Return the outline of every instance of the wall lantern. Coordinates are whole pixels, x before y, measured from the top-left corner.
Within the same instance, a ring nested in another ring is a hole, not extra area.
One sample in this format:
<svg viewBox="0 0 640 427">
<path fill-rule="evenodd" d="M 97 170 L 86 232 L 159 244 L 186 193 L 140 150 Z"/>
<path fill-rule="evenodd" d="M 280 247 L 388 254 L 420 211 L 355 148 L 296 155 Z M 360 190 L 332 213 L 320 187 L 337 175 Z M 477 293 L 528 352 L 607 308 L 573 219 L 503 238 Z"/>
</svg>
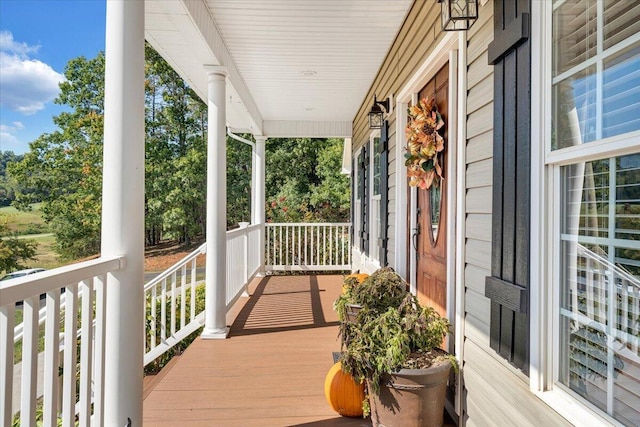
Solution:
<svg viewBox="0 0 640 427">
<path fill-rule="evenodd" d="M 465 31 L 469 29 L 478 18 L 478 0 L 438 0 L 441 5 L 441 15 L 442 29 L 445 31 Z"/>
<path fill-rule="evenodd" d="M 370 129 L 381 129 L 383 124 L 384 116 L 384 112 L 389 112 L 389 102 L 388 98 L 383 101 L 378 101 L 376 95 L 374 95 L 374 103 L 369 114 L 368 113 L 369 121 L 369 125 Z M 384 111 L 381 109 L 384 108 Z"/>
</svg>

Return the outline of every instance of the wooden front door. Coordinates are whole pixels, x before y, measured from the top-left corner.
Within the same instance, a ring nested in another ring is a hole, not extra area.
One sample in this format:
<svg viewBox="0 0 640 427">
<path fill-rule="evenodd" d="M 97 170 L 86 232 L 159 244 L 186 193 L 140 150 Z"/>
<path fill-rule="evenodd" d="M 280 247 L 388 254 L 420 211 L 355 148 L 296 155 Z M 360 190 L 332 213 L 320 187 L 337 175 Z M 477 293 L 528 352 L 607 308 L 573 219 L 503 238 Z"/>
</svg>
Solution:
<svg viewBox="0 0 640 427">
<path fill-rule="evenodd" d="M 449 160 L 448 155 L 448 83 L 449 67 L 447 63 L 425 86 L 419 93 L 419 98 L 430 97 L 435 97 L 437 107 L 445 123 L 443 136 L 445 141 L 443 170 L 445 174 L 438 187 L 433 186 L 427 190 L 417 189 L 417 292 L 420 302 L 433 307 L 443 316 L 447 317 L 447 220 L 447 168 Z"/>
</svg>

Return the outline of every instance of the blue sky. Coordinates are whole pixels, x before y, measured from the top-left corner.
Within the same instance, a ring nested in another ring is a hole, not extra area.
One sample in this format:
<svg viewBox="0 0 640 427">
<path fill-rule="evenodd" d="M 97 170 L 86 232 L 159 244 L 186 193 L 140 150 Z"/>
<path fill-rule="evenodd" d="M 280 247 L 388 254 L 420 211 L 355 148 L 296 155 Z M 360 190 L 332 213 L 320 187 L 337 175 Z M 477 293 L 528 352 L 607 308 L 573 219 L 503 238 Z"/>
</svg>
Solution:
<svg viewBox="0 0 640 427">
<path fill-rule="evenodd" d="M 29 150 L 28 144 L 43 133 L 56 130 L 51 118 L 65 109 L 53 103 L 58 93 L 58 83 L 63 77 L 65 66 L 69 60 L 82 55 L 90 59 L 104 49 L 106 0 L 0 0 L 0 150 L 21 154 Z"/>
</svg>

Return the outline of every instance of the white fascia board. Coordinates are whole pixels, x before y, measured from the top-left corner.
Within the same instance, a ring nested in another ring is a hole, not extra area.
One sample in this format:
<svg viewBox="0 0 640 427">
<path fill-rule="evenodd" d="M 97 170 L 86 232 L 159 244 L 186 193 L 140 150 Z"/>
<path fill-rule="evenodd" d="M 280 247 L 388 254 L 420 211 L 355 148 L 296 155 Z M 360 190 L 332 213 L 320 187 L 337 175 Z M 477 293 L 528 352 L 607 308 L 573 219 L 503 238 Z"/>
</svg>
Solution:
<svg viewBox="0 0 640 427">
<path fill-rule="evenodd" d="M 307 121 L 265 120 L 263 123 L 263 134 L 268 137 L 311 138 L 352 138 L 352 121 Z"/>
<path fill-rule="evenodd" d="M 209 10 L 204 0 L 196 1 L 192 1 L 180 0 L 203 39 L 211 51 L 212 55 L 220 65 L 224 65 L 227 69 L 228 73 L 228 80 L 240 98 L 245 107 L 255 129 L 254 133 L 258 134 L 262 133 L 262 116 L 254 100 L 244 82 L 221 35 Z"/>
</svg>

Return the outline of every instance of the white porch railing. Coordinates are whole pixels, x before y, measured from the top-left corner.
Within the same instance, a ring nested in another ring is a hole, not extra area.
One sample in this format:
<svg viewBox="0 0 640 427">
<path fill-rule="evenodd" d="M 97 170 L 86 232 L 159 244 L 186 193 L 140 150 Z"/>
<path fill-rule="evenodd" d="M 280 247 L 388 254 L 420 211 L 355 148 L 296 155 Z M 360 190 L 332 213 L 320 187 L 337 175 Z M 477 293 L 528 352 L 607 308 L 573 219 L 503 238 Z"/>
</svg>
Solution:
<svg viewBox="0 0 640 427">
<path fill-rule="evenodd" d="M 202 289 L 203 298 L 192 298 L 198 295 L 198 284 L 204 282 L 204 273 L 201 268 L 202 277 L 198 277 L 197 258 L 207 252 L 205 243 L 161 274 L 145 285 L 145 298 L 147 314 L 147 333 L 145 348 L 144 364 L 147 365 L 204 325 L 204 287 Z M 255 276 L 259 268 L 259 244 L 262 225 L 253 225 L 238 228 L 227 232 L 227 281 L 226 286 L 227 308 L 228 310 L 243 293 L 251 279 Z"/>
<path fill-rule="evenodd" d="M 196 307 L 196 299 L 198 279 L 197 263 L 198 257 L 206 253 L 206 243 L 147 283 L 144 288 L 145 293 L 146 333 L 144 363 L 145 367 L 204 324 L 204 307 Z"/>
<path fill-rule="evenodd" d="M 305 270 L 312 271 L 322 271 L 351 270 L 351 223 L 267 223 L 265 228 L 266 234 L 266 246 L 265 267 L 267 271 Z"/>
<path fill-rule="evenodd" d="M 103 411 L 105 298 L 107 273 L 120 269 L 123 257 L 84 262 L 5 282 L 0 282 L 0 388 L 0 425 L 11 425 L 13 414 L 20 411 L 21 425 L 35 425 L 36 402 L 42 395 L 45 425 L 57 425 L 57 418 L 61 412 L 64 427 L 75 425 L 76 416 L 82 425 L 102 425 Z M 206 253 L 206 245 L 203 245 L 145 285 L 147 331 L 144 360 L 145 366 L 195 331 L 204 324 L 204 304 L 197 304 L 198 285 L 204 281 L 204 273 L 197 268 L 197 257 Z M 227 236 L 227 307 L 229 308 L 246 289 L 248 283 L 258 272 L 262 226 L 256 225 L 228 231 Z M 14 408 L 14 350 L 22 340 L 22 347 L 19 407 Z M 71 331 L 78 340 L 65 340 L 65 331 Z M 16 311 L 23 311 L 23 321 L 16 325 Z M 46 301 L 41 309 L 40 294 L 46 294 Z M 39 352 L 44 361 L 44 366 L 38 366 Z M 44 342 L 44 350 L 38 348 L 39 342 Z M 24 301 L 22 306 L 15 307 L 17 301 Z M 44 338 L 40 331 L 44 324 Z"/>
<path fill-rule="evenodd" d="M 105 295 L 107 284 L 107 273 L 120 270 L 124 257 L 106 259 L 101 258 L 5 282 L 0 284 L 1 303 L 0 310 L 0 389 L 3 393 L 0 403 L 0 423 L 10 426 L 13 415 L 12 405 L 14 389 L 14 343 L 22 339 L 20 411 L 20 424 L 26 426 L 35 425 L 38 376 L 43 384 L 43 412 L 45 425 L 56 425 L 60 406 L 63 426 L 73 426 L 78 413 L 80 425 L 88 425 L 91 417 L 97 425 L 102 425 L 104 401 L 103 389 L 104 379 L 104 355 Z M 38 367 L 39 341 L 44 340 L 44 367 Z M 22 311 L 23 322 L 14 329 L 17 309 Z M 45 307 L 41 308 L 40 294 L 46 294 Z M 45 325 L 43 338 L 40 332 L 40 323 Z M 18 301 L 23 301 L 22 307 L 16 305 Z M 65 290 L 61 298 L 61 287 Z M 46 317 L 46 312 L 54 314 Z M 80 302 L 79 294 L 84 296 Z"/>
</svg>

